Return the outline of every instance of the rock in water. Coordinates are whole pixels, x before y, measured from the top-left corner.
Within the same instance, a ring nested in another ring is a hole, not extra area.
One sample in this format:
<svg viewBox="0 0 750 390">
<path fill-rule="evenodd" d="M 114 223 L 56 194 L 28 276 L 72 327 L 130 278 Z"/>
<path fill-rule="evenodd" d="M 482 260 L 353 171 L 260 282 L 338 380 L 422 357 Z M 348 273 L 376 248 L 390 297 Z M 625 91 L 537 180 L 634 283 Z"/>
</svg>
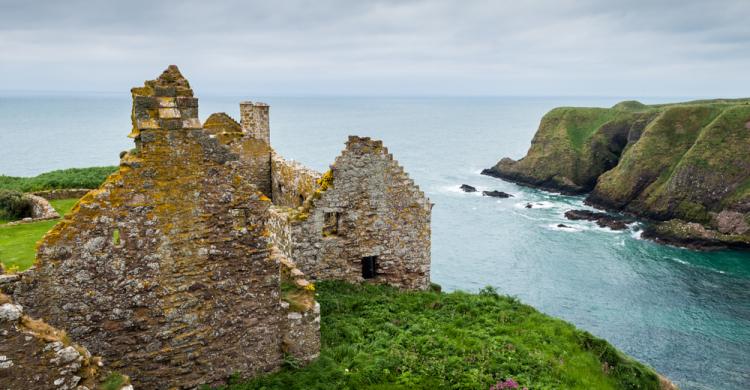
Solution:
<svg viewBox="0 0 750 390">
<path fill-rule="evenodd" d="M 477 189 L 474 187 L 470 185 L 464 184 L 463 183 L 460 187 L 461 190 L 468 193 L 477 192 Z"/>
<path fill-rule="evenodd" d="M 492 190 L 494 191 L 484 191 L 482 192 L 483 196 L 495 197 L 500 198 L 506 198 L 513 197 L 513 195 L 500 191 Z"/>
<path fill-rule="evenodd" d="M 607 227 L 613 230 L 623 230 L 627 228 L 627 223 L 625 219 L 611 215 L 606 213 L 590 211 L 591 210 L 570 210 L 565 212 L 565 218 L 572 220 L 587 220 L 596 222 L 599 227 Z"/>
</svg>

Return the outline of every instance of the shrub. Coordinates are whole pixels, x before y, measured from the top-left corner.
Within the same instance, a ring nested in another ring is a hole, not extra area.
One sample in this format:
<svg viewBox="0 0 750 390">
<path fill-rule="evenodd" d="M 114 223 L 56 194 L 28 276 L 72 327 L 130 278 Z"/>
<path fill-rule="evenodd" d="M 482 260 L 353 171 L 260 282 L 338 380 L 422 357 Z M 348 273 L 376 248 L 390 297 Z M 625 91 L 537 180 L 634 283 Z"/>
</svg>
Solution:
<svg viewBox="0 0 750 390">
<path fill-rule="evenodd" d="M 4 190 L 0 189 L 0 219 L 9 220 L 16 220 L 31 216 L 32 210 L 32 202 L 19 191 L 9 190 Z"/>
<path fill-rule="evenodd" d="M 99 187 L 106 178 L 117 170 L 116 166 L 109 166 L 105 167 L 73 168 L 46 172 L 34 177 L 16 177 L 0 175 L 0 189 L 6 189 L 25 192 L 59 189 L 82 188 L 90 189 Z"/>
</svg>

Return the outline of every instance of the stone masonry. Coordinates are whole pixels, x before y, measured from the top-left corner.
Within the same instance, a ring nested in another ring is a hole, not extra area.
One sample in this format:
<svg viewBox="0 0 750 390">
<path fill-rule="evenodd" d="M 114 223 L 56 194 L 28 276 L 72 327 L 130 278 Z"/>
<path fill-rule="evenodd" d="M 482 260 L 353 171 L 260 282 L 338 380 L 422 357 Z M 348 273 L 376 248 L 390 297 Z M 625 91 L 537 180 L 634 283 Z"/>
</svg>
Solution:
<svg viewBox="0 0 750 390">
<path fill-rule="evenodd" d="M 432 205 L 380 141 L 364 137 L 351 136 L 345 149 L 324 176 L 296 162 L 286 160 L 269 148 L 269 168 L 262 166 L 266 159 L 265 151 L 256 148 L 254 153 L 239 153 L 241 160 L 247 160 L 256 172 L 256 186 L 273 200 L 268 226 L 274 246 L 284 253 L 307 276 L 316 280 L 343 280 L 355 283 L 365 282 L 382 283 L 405 289 L 427 289 L 430 282 L 430 225 Z M 268 142 L 270 133 L 268 104 L 244 102 L 240 104 L 242 130 L 248 138 Z M 266 171 L 270 171 L 270 190 L 265 190 L 268 186 Z"/>
<path fill-rule="evenodd" d="M 357 283 L 365 281 L 386 284 L 405 289 L 427 289 L 430 282 L 430 221 L 432 204 L 400 167 L 380 141 L 351 136 L 343 153 L 337 158 L 330 171 L 321 177 L 317 190 L 297 209 L 287 209 L 277 206 L 273 207 L 275 221 L 271 225 L 272 237 L 305 274 L 314 279 L 344 280 Z"/>
<path fill-rule="evenodd" d="M 317 356 L 319 345 L 319 311 L 298 268 L 283 281 L 281 263 L 274 251 L 267 225 L 271 200 L 257 189 L 249 161 L 238 154 L 242 149 L 227 146 L 211 131 L 203 129 L 198 119 L 198 104 L 187 81 L 173 65 L 158 78 L 133 91 L 132 133 L 137 147 L 122 157 L 119 171 L 110 176 L 100 188 L 85 195 L 68 215 L 40 241 L 35 266 L 17 282 L 13 298 L 31 315 L 65 331 L 94 354 L 102 356 L 109 367 L 130 377 L 137 389 L 191 388 L 204 384 L 219 384 L 235 372 L 245 377 L 280 368 L 285 351 L 305 361 Z M 292 302 L 304 301 L 293 305 L 283 300 L 282 283 L 291 285 Z M 300 338 L 309 337 L 313 340 L 289 339 L 290 332 Z"/>
<path fill-rule="evenodd" d="M 188 388 L 220 384 L 235 372 L 246 378 L 280 368 L 286 355 L 304 363 L 316 358 L 320 349 L 320 311 L 311 281 L 327 279 L 388 284 L 403 289 L 427 289 L 430 282 L 430 234 L 431 203 L 379 140 L 352 136 L 328 172 L 321 174 L 276 154 L 270 146 L 269 106 L 263 103 L 241 102 L 239 123 L 224 113 L 212 114 L 202 125 L 198 118 L 198 103 L 189 84 L 176 67 L 171 65 L 162 75 L 133 90 L 132 131 L 135 148 L 121 155 L 120 168 L 99 188 L 88 193 L 40 242 L 34 268 L 13 279 L 12 299 L 30 315 L 64 331 L 93 354 L 100 356 L 109 369 L 127 375 L 138 389 Z M 9 383 L 0 374 L 0 389 Z"/>
</svg>

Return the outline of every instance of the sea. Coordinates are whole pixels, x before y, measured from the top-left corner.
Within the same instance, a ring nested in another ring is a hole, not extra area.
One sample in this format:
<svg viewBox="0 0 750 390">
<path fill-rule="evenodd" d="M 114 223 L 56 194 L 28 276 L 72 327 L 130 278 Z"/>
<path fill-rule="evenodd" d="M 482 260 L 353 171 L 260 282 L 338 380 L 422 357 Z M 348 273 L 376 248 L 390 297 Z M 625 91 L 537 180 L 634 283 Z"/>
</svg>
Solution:
<svg viewBox="0 0 750 390">
<path fill-rule="evenodd" d="M 293 97 L 199 96 L 201 120 L 214 112 L 225 112 L 237 119 L 241 100 L 260 100 L 271 105 L 271 143 L 283 155 L 323 172 L 342 150 L 348 134 L 380 138 L 433 203 L 432 236 L 432 280 L 447 290 L 477 291 L 488 284 L 548 314 L 563 319 L 606 340 L 633 357 L 648 364 L 684 389 L 750 389 L 750 252 L 727 251 L 701 252 L 656 244 L 641 238 L 641 226 L 634 224 L 626 231 L 611 231 L 586 221 L 569 221 L 562 216 L 566 210 L 584 208 L 582 197 L 566 196 L 520 186 L 479 174 L 503 157 L 523 158 L 542 116 L 556 106 L 584 106 L 609 107 L 622 100 L 636 99 L 648 104 L 678 101 L 689 98 L 588 97 Z M 0 175 L 31 176 L 54 169 L 118 164 L 119 152 L 134 147 L 127 135 L 131 129 L 129 93 L 6 93 L 0 93 Z M 485 190 L 500 190 L 514 195 L 500 200 L 458 190 L 463 183 Z"/>
</svg>

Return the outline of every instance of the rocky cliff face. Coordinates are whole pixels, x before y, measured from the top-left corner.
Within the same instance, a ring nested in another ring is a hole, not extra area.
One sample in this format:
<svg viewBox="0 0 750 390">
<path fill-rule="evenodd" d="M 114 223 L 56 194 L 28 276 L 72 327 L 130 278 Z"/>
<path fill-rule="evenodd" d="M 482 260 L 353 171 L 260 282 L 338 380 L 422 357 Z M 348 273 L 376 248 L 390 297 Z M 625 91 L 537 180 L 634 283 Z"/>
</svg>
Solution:
<svg viewBox="0 0 750 390">
<path fill-rule="evenodd" d="M 660 222 L 650 228 L 646 235 L 677 244 L 705 246 L 750 246 L 750 99 L 715 100 L 648 106 L 635 102 L 622 102 L 609 109 L 591 108 L 558 108 L 545 115 L 525 157 L 517 161 L 505 158 L 482 173 L 528 185 L 568 193 L 589 193 L 587 201 L 596 206 L 628 212 Z"/>
</svg>

